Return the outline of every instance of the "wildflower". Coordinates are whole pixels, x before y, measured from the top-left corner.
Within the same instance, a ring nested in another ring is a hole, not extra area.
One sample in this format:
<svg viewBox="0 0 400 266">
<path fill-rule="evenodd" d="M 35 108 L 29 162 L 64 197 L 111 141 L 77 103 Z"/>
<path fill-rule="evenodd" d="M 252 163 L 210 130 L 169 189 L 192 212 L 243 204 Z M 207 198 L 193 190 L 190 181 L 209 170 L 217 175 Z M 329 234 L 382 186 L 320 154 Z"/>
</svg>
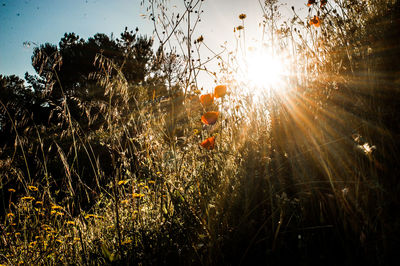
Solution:
<svg viewBox="0 0 400 266">
<path fill-rule="evenodd" d="M 150 184 L 155 184 L 155 181 L 151 180 L 147 182 Z"/>
<path fill-rule="evenodd" d="M 62 207 L 58 205 L 52 205 L 51 209 L 55 210 L 60 209 L 62 209 Z"/>
<path fill-rule="evenodd" d="M 20 198 L 25 201 L 34 200 L 35 198 L 30 196 L 27 196 Z"/>
<path fill-rule="evenodd" d="M 7 217 L 12 217 L 10 218 L 14 217 L 14 214 L 10 212 L 10 213 L 7 214 Z"/>
<path fill-rule="evenodd" d="M 56 243 L 57 242 L 61 244 L 63 243 L 63 241 L 59 239 L 56 239 Z"/>
<path fill-rule="evenodd" d="M 308 0 L 307 6 L 310 6 L 316 3 L 316 0 Z"/>
<path fill-rule="evenodd" d="M 244 20 L 246 18 L 246 14 L 243 13 L 239 15 L 239 19 Z"/>
<path fill-rule="evenodd" d="M 241 25 L 240 25 L 236 27 L 236 30 L 240 31 L 238 30 L 242 30 L 245 28 Z"/>
<path fill-rule="evenodd" d="M 310 18 L 309 24 L 312 25 L 316 26 L 314 27 L 319 27 L 320 25 L 320 20 L 318 16 L 314 16 L 311 20 Z"/>
<path fill-rule="evenodd" d="M 208 106 L 213 104 L 214 96 L 211 94 L 204 94 L 206 95 L 201 95 L 200 97 L 200 101 L 203 106 Z"/>
<path fill-rule="evenodd" d="M 128 180 L 122 180 L 118 182 L 118 185 L 124 185 L 128 183 L 130 181 Z"/>
<path fill-rule="evenodd" d="M 133 193 L 132 196 L 134 198 L 140 198 L 145 196 L 145 194 L 141 193 Z"/>
<path fill-rule="evenodd" d="M 219 114 L 219 112 L 211 111 L 206 113 L 201 117 L 201 121 L 205 124 L 207 125 L 211 125 L 215 124 L 218 118 Z"/>
<path fill-rule="evenodd" d="M 38 191 L 38 188 L 35 186 L 28 186 L 28 189 L 32 191 Z"/>
<path fill-rule="evenodd" d="M 123 200 L 122 199 L 121 204 L 128 204 L 129 202 L 129 200 Z"/>
<path fill-rule="evenodd" d="M 204 148 L 208 150 L 210 150 L 214 149 L 215 141 L 215 136 L 208 138 L 201 143 L 200 145 Z"/>
<path fill-rule="evenodd" d="M 16 190 L 12 188 L 9 188 L 8 191 L 12 193 L 15 192 L 16 192 Z"/>
<path fill-rule="evenodd" d="M 327 0 L 321 0 L 320 3 L 320 7 L 322 8 L 327 4 Z"/>
<path fill-rule="evenodd" d="M 67 221 L 66 224 L 69 225 L 75 225 L 75 222 L 73 221 Z"/>
<path fill-rule="evenodd" d="M 226 93 L 227 89 L 226 85 L 219 85 L 215 87 L 214 92 L 215 97 L 218 98 L 223 97 Z"/>
<path fill-rule="evenodd" d="M 53 209 L 50 213 L 52 216 L 52 214 L 56 214 L 58 212 L 54 210 Z"/>
<path fill-rule="evenodd" d="M 203 42 L 204 39 L 202 35 L 199 37 L 198 37 L 196 41 L 199 42 Z"/>
<path fill-rule="evenodd" d="M 39 205 L 43 205 L 43 201 L 36 201 L 35 204 Z"/>
</svg>

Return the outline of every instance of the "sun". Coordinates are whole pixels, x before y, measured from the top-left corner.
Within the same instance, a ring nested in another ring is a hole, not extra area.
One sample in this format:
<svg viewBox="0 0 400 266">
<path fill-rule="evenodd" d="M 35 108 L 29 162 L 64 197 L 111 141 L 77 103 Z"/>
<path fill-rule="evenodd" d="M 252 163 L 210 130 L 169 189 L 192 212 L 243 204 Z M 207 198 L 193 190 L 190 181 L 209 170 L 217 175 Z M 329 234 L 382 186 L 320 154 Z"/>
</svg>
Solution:
<svg viewBox="0 0 400 266">
<path fill-rule="evenodd" d="M 255 85 L 261 87 L 272 87 L 280 85 L 283 80 L 283 71 L 282 67 L 283 63 L 279 58 L 268 53 L 264 52 L 265 53 L 256 53 L 250 54 L 247 58 L 247 78 Z"/>
<path fill-rule="evenodd" d="M 285 78 L 287 77 L 286 64 L 283 55 L 277 55 L 265 50 L 255 50 L 248 53 L 242 58 L 240 80 L 246 85 L 248 92 L 256 96 L 268 96 L 273 91 L 278 92 L 284 90 L 285 84 Z"/>
</svg>

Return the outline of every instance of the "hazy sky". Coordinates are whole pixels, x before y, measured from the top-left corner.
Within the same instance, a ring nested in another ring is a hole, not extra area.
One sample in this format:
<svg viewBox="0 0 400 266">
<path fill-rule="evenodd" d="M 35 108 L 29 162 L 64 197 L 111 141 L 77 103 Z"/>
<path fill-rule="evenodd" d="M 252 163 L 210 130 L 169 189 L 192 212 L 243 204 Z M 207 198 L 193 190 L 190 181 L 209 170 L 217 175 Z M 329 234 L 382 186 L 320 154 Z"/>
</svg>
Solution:
<svg viewBox="0 0 400 266">
<path fill-rule="evenodd" d="M 131 30 L 139 26 L 139 33 L 151 36 L 153 28 L 149 21 L 142 18 L 139 14 L 146 13 L 140 5 L 140 0 L 0 0 L 0 74 L 7 75 L 16 74 L 23 78 L 25 72 L 35 73 L 30 63 L 33 47 L 24 47 L 23 42 L 28 41 L 40 44 L 47 42 L 57 44 L 65 32 L 75 32 L 81 37 L 86 39 L 98 32 L 109 35 L 113 33 L 117 38 L 127 25 Z M 257 32 L 258 24 L 261 20 L 262 13 L 259 5 L 258 0 L 204 0 L 204 12 L 201 23 L 198 29 L 199 35 L 201 34 L 216 48 L 225 41 L 233 41 L 233 35 L 232 29 L 235 25 L 239 25 L 238 14 L 247 13 L 246 25 L 249 29 L 249 34 Z M 290 6 L 295 4 L 297 8 L 304 8 L 307 0 L 282 0 L 288 5 L 282 7 L 282 14 L 290 14 Z"/>
</svg>

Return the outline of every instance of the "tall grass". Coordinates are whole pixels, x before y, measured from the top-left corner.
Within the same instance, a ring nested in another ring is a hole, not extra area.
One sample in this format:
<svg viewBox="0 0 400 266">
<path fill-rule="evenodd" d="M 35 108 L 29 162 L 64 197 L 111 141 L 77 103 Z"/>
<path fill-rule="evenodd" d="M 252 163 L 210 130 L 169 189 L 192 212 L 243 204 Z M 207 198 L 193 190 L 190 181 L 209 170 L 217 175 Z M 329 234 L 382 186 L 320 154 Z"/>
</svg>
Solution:
<svg viewBox="0 0 400 266">
<path fill-rule="evenodd" d="M 324 8 L 312 4 L 307 19 L 300 18 L 294 10 L 293 18 L 278 28 L 276 1 L 265 1 L 262 5 L 265 12 L 265 35 L 276 53 L 285 52 L 291 62 L 290 76 L 286 77 L 286 89 L 273 88 L 269 96 L 260 100 L 242 92 L 256 90 L 237 79 L 233 70 L 241 67 L 236 54 L 216 55 L 221 67 L 221 74 L 214 74 L 217 81 L 228 85 L 229 95 L 215 101 L 211 106 L 203 107 L 198 98 L 197 76 L 203 68 L 202 61 L 197 66 L 192 60 L 191 41 L 193 24 L 188 23 L 186 39 L 179 44 L 185 56 L 174 75 L 170 72 L 169 97 L 158 103 L 149 97 L 145 87 L 126 83 L 120 67 L 101 55 L 96 60 L 100 70 L 94 75 L 104 89 L 108 101 L 100 104 L 105 125 L 93 131 L 87 131 L 70 116 L 67 95 L 59 108 L 64 120 L 62 135 L 55 128 L 30 128 L 31 134 L 18 134 L 14 153 L 24 157 L 24 163 L 14 160 L 2 162 L 2 180 L 7 212 L 1 225 L 0 262 L 7 264 L 177 264 L 308 264 L 352 265 L 360 263 L 384 265 L 395 263 L 399 236 L 398 201 L 398 141 L 399 127 L 398 108 L 399 84 L 397 80 L 399 51 L 399 1 L 351 1 L 330 0 Z M 201 125 L 201 115 L 210 110 L 219 111 L 220 115 L 214 126 Z M 210 136 L 217 136 L 214 150 L 204 149 L 198 144 Z M 191 1 L 185 8 L 184 16 L 190 21 L 191 9 L 200 8 L 201 1 Z M 149 1 L 149 10 L 164 10 L 166 4 L 162 1 Z M 174 34 L 185 34 L 176 27 L 160 42 L 167 44 Z M 318 29 L 308 23 L 315 14 L 323 21 Z M 244 29 L 238 40 L 246 48 Z M 198 50 L 206 42 L 197 38 Z M 61 162 L 63 169 L 54 170 Z M 89 107 L 77 102 L 83 109 Z M 178 93 L 171 93 L 178 86 Z"/>
</svg>

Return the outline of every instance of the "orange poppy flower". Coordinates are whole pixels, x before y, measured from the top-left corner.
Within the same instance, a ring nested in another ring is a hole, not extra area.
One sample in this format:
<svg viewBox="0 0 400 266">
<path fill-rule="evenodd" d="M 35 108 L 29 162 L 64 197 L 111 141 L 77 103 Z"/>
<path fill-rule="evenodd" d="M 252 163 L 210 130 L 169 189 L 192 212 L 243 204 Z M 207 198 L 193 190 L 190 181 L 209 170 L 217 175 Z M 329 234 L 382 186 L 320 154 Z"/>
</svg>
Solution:
<svg viewBox="0 0 400 266">
<path fill-rule="evenodd" d="M 322 8 L 327 4 L 327 0 L 321 0 L 320 3 L 321 8 Z"/>
<path fill-rule="evenodd" d="M 310 18 L 309 24 L 312 25 L 316 26 L 314 27 L 319 27 L 320 25 L 320 20 L 318 16 L 314 16 L 311 20 Z"/>
<path fill-rule="evenodd" d="M 212 105 L 214 98 L 212 94 L 204 94 L 206 95 L 201 95 L 200 97 L 200 101 L 203 106 L 207 106 Z"/>
<path fill-rule="evenodd" d="M 207 139 L 200 143 L 200 145 L 204 148 L 208 150 L 210 150 L 214 149 L 215 143 L 215 136 L 214 136 L 207 138 Z"/>
<path fill-rule="evenodd" d="M 215 97 L 218 98 L 223 97 L 226 93 L 227 89 L 226 85 L 219 85 L 215 87 L 214 92 Z"/>
<path fill-rule="evenodd" d="M 219 112 L 211 111 L 206 113 L 201 117 L 201 121 L 205 124 L 207 125 L 211 125 L 215 124 L 218 118 L 219 114 Z"/>
<path fill-rule="evenodd" d="M 307 6 L 311 6 L 311 5 L 316 3 L 316 0 L 308 0 Z"/>
</svg>

